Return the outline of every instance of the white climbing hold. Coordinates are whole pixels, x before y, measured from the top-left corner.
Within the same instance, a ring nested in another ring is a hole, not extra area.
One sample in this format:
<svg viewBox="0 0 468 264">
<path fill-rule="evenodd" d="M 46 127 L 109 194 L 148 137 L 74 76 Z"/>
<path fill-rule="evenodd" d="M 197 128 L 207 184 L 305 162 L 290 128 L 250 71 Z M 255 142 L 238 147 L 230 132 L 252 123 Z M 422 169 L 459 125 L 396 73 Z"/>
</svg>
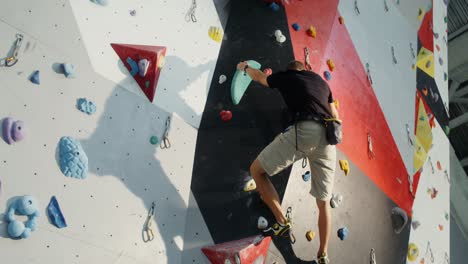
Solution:
<svg viewBox="0 0 468 264">
<path fill-rule="evenodd" d="M 275 33 L 274 32 L 276 38 L 277 38 L 283 35 L 281 31 L 280 30 L 276 30 Z"/>
<path fill-rule="evenodd" d="M 339 207 L 343 200 L 343 196 L 340 194 L 334 194 L 333 193 L 332 198 L 330 201 L 330 205 L 332 208 L 336 208 Z"/>
<path fill-rule="evenodd" d="M 228 78 L 224 75 L 220 75 L 219 78 L 219 84 L 220 84 L 224 83 L 227 79 Z"/>
<path fill-rule="evenodd" d="M 141 77 L 145 77 L 147 73 L 150 62 L 146 59 L 142 59 L 138 61 L 138 70 L 139 74 Z"/>
<path fill-rule="evenodd" d="M 256 184 L 254 180 L 255 179 L 250 179 L 249 181 L 245 183 L 244 188 L 243 187 L 244 192 L 247 192 L 252 191 L 256 189 Z"/>
<path fill-rule="evenodd" d="M 280 30 L 276 30 L 274 34 L 275 34 L 276 40 L 277 42 L 282 43 L 286 41 L 286 38 Z"/>
<path fill-rule="evenodd" d="M 261 215 L 258 219 L 258 221 L 257 225 L 258 229 L 263 230 L 267 228 L 268 226 L 268 221 L 262 216 Z"/>
</svg>

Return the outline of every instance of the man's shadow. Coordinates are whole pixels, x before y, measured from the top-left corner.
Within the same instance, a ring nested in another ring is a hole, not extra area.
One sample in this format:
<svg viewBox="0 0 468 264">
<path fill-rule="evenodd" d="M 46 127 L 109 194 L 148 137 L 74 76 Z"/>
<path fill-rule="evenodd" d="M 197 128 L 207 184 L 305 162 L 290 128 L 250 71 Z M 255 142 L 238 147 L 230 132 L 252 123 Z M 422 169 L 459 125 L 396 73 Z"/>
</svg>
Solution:
<svg viewBox="0 0 468 264">
<path fill-rule="evenodd" d="M 103 110 L 95 130 L 88 138 L 80 140 L 89 160 L 89 172 L 100 177 L 115 177 L 123 183 L 133 194 L 141 199 L 148 211 L 151 207 L 152 203 L 156 204 L 155 208 L 154 221 L 158 228 L 154 228 L 156 239 L 161 237 L 164 242 L 165 250 L 158 253 L 167 256 L 167 263 L 176 263 L 180 259 L 183 248 L 179 248 L 174 239 L 184 237 L 185 224 L 188 198 L 185 202 L 176 186 L 182 185 L 172 180 L 177 174 L 176 168 L 185 165 L 177 157 L 177 145 L 174 141 L 183 142 L 181 138 L 171 138 L 171 132 L 169 134 L 173 146 L 169 149 L 161 149 L 159 143 L 155 145 L 150 144 L 150 137 L 154 135 L 161 139 L 165 129 L 166 118 L 173 115 L 155 105 L 150 103 L 143 93 L 139 97 L 118 84 L 103 106 Z M 174 68 L 181 72 L 187 72 L 193 76 L 200 75 L 209 69 L 208 65 L 202 65 L 191 69 L 184 61 L 176 57 L 167 57 Z M 162 164 L 157 157 L 160 151 L 164 151 L 166 155 L 174 157 L 173 164 Z M 170 92 L 176 97 L 181 91 L 174 90 Z M 141 222 L 143 230 L 145 222 L 143 217 Z M 125 67 L 121 65 L 122 70 L 129 74 Z M 171 131 L 176 129 L 172 123 Z M 187 105 L 185 111 L 191 108 Z M 174 98 L 175 101 L 181 98 Z M 156 88 L 156 98 L 158 93 Z"/>
</svg>

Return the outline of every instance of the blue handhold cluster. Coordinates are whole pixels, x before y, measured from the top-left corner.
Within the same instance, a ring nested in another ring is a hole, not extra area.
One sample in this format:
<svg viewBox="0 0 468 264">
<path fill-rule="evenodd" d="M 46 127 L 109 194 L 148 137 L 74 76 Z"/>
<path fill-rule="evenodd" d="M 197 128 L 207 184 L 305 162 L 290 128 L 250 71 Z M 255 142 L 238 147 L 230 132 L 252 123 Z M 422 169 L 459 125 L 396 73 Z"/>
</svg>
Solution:
<svg viewBox="0 0 468 264">
<path fill-rule="evenodd" d="M 80 111 L 85 113 L 89 115 L 94 114 L 96 111 L 96 106 L 94 102 L 90 101 L 89 101 L 85 98 L 79 98 L 77 101 L 77 107 Z"/>
<path fill-rule="evenodd" d="M 79 141 L 70 137 L 61 137 L 59 144 L 59 148 L 60 168 L 62 172 L 65 176 L 74 178 L 83 179 L 87 177 L 88 165 L 88 158 L 81 145 Z"/>
<path fill-rule="evenodd" d="M 8 224 L 7 230 L 10 237 L 13 238 L 27 238 L 30 236 L 31 232 L 35 230 L 37 226 L 37 218 L 39 217 L 38 204 L 35 198 L 31 196 L 22 196 L 13 201 L 9 207 L 7 212 L 5 216 L 5 219 Z M 28 220 L 24 223 L 15 219 L 15 215 L 20 215 L 27 216 Z"/>
</svg>

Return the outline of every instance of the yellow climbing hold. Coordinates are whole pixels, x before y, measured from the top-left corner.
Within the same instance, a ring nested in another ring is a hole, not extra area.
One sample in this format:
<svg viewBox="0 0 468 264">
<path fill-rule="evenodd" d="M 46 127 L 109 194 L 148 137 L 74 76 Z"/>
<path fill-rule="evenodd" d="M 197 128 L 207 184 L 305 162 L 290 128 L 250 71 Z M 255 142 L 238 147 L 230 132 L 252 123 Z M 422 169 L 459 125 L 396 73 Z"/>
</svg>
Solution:
<svg viewBox="0 0 468 264">
<path fill-rule="evenodd" d="M 335 108 L 338 110 L 340 105 L 338 100 L 336 98 L 334 101 Z"/>
<path fill-rule="evenodd" d="M 209 28 L 208 34 L 210 38 L 217 42 L 221 42 L 223 38 L 223 33 L 224 35 L 222 28 L 218 27 L 215 27 L 213 26 Z"/>
<path fill-rule="evenodd" d="M 335 68 L 335 65 L 332 59 L 328 59 L 327 61 L 327 65 L 328 65 L 330 71 L 333 72 Z"/>
<path fill-rule="evenodd" d="M 347 160 L 339 160 L 340 167 L 344 172 L 346 176 L 348 175 L 350 171 L 349 166 L 349 164 Z"/>
<path fill-rule="evenodd" d="M 316 235 L 314 231 L 308 231 L 308 233 L 307 231 L 305 235 L 306 237 L 306 238 L 309 242 L 313 240 L 315 236 Z"/>
<path fill-rule="evenodd" d="M 429 50 L 425 48 L 421 48 L 417 58 L 417 67 L 419 68 L 433 78 L 434 78 L 434 54 Z"/>
<path fill-rule="evenodd" d="M 250 180 L 245 184 L 243 189 L 245 193 L 246 192 L 252 191 L 256 189 L 256 184 L 254 180 L 252 179 Z"/>
<path fill-rule="evenodd" d="M 424 16 L 425 12 L 420 8 L 418 11 L 418 18 L 417 16 L 418 20 L 422 20 L 422 19 Z"/>
<path fill-rule="evenodd" d="M 317 31 L 315 27 L 314 26 L 310 26 L 308 30 L 307 31 L 308 35 L 314 38 L 316 38 L 317 34 Z"/>
<path fill-rule="evenodd" d="M 419 254 L 419 250 L 417 246 L 414 243 L 410 243 L 408 247 L 408 249 L 407 256 L 409 261 L 414 261 L 418 258 Z"/>
</svg>

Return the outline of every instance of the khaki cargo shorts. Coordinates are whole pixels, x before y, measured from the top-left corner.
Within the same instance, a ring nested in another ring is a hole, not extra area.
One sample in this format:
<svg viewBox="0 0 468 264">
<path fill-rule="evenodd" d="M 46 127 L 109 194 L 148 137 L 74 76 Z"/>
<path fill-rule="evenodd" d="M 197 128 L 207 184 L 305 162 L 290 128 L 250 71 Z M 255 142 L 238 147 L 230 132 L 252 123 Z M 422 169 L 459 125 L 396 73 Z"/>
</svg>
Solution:
<svg viewBox="0 0 468 264">
<path fill-rule="evenodd" d="M 296 161 L 306 157 L 310 166 L 311 178 L 311 193 L 316 199 L 325 201 L 331 199 L 334 181 L 334 177 L 336 164 L 336 147 L 327 143 L 326 136 L 325 127 L 320 123 L 313 121 L 305 121 L 297 123 L 297 144 L 298 150 L 296 150 L 296 133 L 293 125 L 286 131 L 278 135 L 257 157 L 262 167 L 268 175 L 272 176 L 280 172 L 291 165 Z"/>
</svg>

